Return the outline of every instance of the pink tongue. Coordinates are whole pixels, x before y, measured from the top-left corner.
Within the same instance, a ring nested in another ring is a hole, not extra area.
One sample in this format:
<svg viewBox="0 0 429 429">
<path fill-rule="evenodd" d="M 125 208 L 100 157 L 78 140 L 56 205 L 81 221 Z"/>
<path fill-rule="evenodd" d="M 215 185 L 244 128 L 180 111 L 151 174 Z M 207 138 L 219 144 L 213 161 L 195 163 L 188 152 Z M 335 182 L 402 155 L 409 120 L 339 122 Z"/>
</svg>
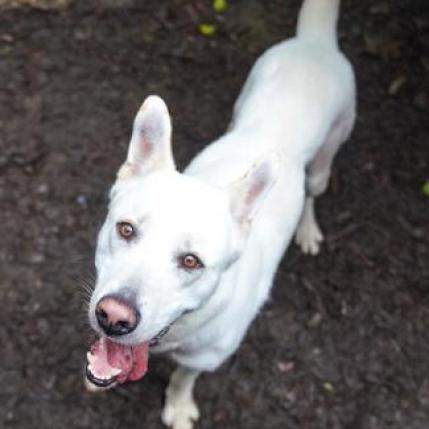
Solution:
<svg viewBox="0 0 429 429">
<path fill-rule="evenodd" d="M 144 376 L 147 371 L 148 357 L 148 342 L 134 347 L 126 346 L 114 343 L 107 339 L 106 341 L 107 351 L 107 359 L 110 366 L 121 369 L 122 371 L 117 377 L 118 383 L 123 383 L 128 380 L 133 381 L 137 380 Z"/>
<path fill-rule="evenodd" d="M 122 370 L 116 377 L 116 380 L 120 383 L 137 380 L 143 377 L 147 371 L 148 361 L 148 343 L 143 343 L 134 347 L 121 345 L 113 342 L 106 338 L 105 338 L 98 341 L 91 346 L 91 355 L 97 355 L 100 359 L 100 364 L 104 367 L 112 367 Z"/>
<path fill-rule="evenodd" d="M 133 353 L 134 364 L 132 369 L 128 376 L 128 380 L 135 381 L 141 378 L 146 374 L 148 367 L 149 343 L 144 343 L 132 349 Z"/>
</svg>

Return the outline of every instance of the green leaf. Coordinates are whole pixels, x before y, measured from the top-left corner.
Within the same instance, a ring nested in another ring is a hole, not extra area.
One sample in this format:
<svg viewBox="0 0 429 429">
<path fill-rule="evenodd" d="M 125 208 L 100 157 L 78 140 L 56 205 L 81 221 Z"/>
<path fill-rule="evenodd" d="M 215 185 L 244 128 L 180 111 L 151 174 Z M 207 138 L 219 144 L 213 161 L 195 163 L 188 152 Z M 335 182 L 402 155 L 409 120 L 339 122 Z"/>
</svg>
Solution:
<svg viewBox="0 0 429 429">
<path fill-rule="evenodd" d="M 1 56 L 5 56 L 9 55 L 12 51 L 12 48 L 9 46 L 3 46 L 5 47 L 0 47 L 0 54 Z"/>
<path fill-rule="evenodd" d="M 213 0 L 213 9 L 218 13 L 220 13 L 225 11 L 227 7 L 227 0 Z"/>
<path fill-rule="evenodd" d="M 211 36 L 215 34 L 217 30 L 217 29 L 216 25 L 207 23 L 201 23 L 198 27 L 200 33 L 205 36 Z"/>
<path fill-rule="evenodd" d="M 427 197 L 429 197 L 429 180 L 428 180 L 423 184 L 422 189 L 423 194 Z"/>
</svg>

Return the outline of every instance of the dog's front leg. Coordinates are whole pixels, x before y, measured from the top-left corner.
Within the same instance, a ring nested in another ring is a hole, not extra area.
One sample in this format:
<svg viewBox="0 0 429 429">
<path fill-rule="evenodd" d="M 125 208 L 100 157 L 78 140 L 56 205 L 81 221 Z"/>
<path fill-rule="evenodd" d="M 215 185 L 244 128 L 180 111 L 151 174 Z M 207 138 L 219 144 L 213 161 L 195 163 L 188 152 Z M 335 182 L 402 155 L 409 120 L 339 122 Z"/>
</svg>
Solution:
<svg viewBox="0 0 429 429">
<path fill-rule="evenodd" d="M 165 404 L 162 414 L 162 422 L 173 429 L 192 429 L 194 421 L 198 420 L 199 416 L 199 411 L 193 397 L 193 389 L 196 379 L 200 372 L 180 366 L 174 372 L 171 377 L 166 392 Z"/>
</svg>

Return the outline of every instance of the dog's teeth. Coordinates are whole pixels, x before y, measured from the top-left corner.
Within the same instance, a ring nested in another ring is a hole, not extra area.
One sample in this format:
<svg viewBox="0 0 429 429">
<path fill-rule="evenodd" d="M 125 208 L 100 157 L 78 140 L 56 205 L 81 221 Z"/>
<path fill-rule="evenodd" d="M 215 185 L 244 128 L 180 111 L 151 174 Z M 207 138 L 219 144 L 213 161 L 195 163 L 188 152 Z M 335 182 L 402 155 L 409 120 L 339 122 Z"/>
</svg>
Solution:
<svg viewBox="0 0 429 429">
<path fill-rule="evenodd" d="M 122 372 L 122 370 L 117 368 L 112 368 L 112 377 L 114 377 L 118 375 Z"/>
</svg>

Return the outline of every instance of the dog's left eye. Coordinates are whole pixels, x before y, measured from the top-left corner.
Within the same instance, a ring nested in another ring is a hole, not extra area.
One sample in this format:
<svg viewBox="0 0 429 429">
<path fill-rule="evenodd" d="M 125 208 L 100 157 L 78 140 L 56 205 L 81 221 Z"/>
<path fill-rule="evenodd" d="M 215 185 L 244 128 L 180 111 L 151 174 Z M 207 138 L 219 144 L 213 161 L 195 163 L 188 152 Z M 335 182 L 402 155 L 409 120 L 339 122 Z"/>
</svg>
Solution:
<svg viewBox="0 0 429 429">
<path fill-rule="evenodd" d="M 136 234 L 134 226 L 128 222 L 119 222 L 117 225 L 117 231 L 120 237 L 123 239 L 128 241 L 135 237 Z"/>
<path fill-rule="evenodd" d="M 179 263 L 180 267 L 190 271 L 198 269 L 205 267 L 204 266 L 200 259 L 194 254 L 184 254 L 179 257 Z"/>
</svg>

